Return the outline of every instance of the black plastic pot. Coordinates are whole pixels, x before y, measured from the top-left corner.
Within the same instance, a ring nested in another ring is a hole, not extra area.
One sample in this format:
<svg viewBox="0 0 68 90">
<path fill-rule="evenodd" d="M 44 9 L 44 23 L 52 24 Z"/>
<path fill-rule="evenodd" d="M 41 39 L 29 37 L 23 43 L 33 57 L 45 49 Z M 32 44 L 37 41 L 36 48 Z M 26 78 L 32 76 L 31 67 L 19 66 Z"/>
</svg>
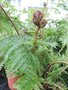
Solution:
<svg viewBox="0 0 68 90">
<path fill-rule="evenodd" d="M 8 86 L 8 82 L 6 76 L 6 74 L 4 69 L 3 67 L 0 71 L 0 90 L 10 90 Z"/>
</svg>

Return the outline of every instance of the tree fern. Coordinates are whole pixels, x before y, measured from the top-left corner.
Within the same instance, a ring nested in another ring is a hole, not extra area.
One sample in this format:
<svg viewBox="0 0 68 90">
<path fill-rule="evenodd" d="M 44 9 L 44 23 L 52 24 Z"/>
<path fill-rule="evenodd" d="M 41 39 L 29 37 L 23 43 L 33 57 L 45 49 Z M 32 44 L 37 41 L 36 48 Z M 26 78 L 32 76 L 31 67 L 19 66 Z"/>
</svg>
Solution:
<svg viewBox="0 0 68 90">
<path fill-rule="evenodd" d="M 12 77 L 16 76 L 19 77 L 19 78 L 14 86 L 17 90 L 41 90 L 43 87 L 43 82 L 45 86 L 46 82 L 47 83 L 54 89 L 56 90 L 56 87 L 60 89 L 59 90 L 66 90 L 66 84 L 64 82 L 63 78 L 61 76 L 63 71 L 64 73 L 68 67 L 68 60 L 67 62 L 68 56 L 67 54 L 68 50 L 68 42 L 67 40 L 68 38 L 67 33 L 68 35 L 67 24 L 68 24 L 66 20 L 62 20 L 55 23 L 55 27 L 50 27 L 45 29 L 41 29 L 39 32 L 36 44 L 37 44 L 37 46 L 35 52 L 32 52 L 33 44 L 34 46 L 34 41 L 35 39 L 33 35 L 35 34 L 35 29 L 33 24 L 30 25 L 31 21 L 30 23 L 31 20 L 27 20 L 26 25 L 24 22 L 23 24 L 23 28 L 29 29 L 28 30 L 29 33 L 20 35 L 19 36 L 15 35 L 10 35 L 13 30 L 13 34 L 15 34 L 15 33 L 12 26 L 5 15 L 4 14 L 0 9 L 1 14 L 0 15 L 1 24 L 0 25 L 2 25 L 0 29 L 1 29 L 0 32 L 2 36 L 4 31 L 6 33 L 9 35 L 5 35 L 8 37 L 1 37 L 0 40 L 0 69 L 3 65 L 6 70 L 7 75 L 8 77 Z M 66 45 L 65 54 L 63 49 Z M 43 37 L 41 39 L 40 37 L 40 33 Z M 57 50 L 58 46 L 60 48 L 59 51 Z M 61 53 L 62 49 L 63 51 L 61 55 Z M 60 82 L 60 87 L 59 85 Z M 31 18 L 31 15 L 30 16 Z M 40 32 L 41 31 L 43 32 Z"/>
</svg>

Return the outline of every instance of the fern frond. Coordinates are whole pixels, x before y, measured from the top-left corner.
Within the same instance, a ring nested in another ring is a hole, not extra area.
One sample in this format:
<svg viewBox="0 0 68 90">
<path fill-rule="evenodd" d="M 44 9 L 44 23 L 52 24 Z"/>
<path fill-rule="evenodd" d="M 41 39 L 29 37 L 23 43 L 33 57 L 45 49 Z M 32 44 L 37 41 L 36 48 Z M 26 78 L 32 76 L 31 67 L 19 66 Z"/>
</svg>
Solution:
<svg viewBox="0 0 68 90">
<path fill-rule="evenodd" d="M 31 51 L 33 39 L 31 37 L 27 36 L 15 36 L 13 37 L 9 37 L 5 39 L 0 41 L 0 51 L 4 53 L 4 63 L 3 63 L 5 66 L 7 73 L 7 74 L 11 76 L 11 73 L 15 73 L 16 76 L 21 76 L 23 74 L 25 75 L 20 78 L 22 79 L 19 79 L 18 84 L 17 86 L 16 84 L 17 90 L 38 90 L 36 89 L 40 90 L 39 87 L 41 86 L 40 77 L 39 78 L 40 74 L 41 67 L 40 66 L 40 62 L 37 56 L 35 55 L 37 54 L 33 54 Z M 27 42 L 27 43 L 25 42 L 26 40 Z M 24 84 L 19 84 L 22 83 Z M 5 46 L 4 44 L 5 42 Z"/>
</svg>

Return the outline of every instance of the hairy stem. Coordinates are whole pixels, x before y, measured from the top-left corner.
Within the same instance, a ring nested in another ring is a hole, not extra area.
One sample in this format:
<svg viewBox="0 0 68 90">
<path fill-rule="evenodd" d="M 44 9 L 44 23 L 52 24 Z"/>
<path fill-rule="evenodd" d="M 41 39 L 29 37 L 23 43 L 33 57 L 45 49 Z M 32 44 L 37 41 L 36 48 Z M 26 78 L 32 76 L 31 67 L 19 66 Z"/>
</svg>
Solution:
<svg viewBox="0 0 68 90">
<path fill-rule="evenodd" d="M 5 14 L 8 18 L 12 24 L 16 31 L 19 36 L 19 34 L 18 29 L 16 27 L 14 23 L 9 16 L 0 3 L 0 7 Z"/>
<path fill-rule="evenodd" d="M 37 31 L 35 33 L 35 37 L 34 46 L 36 44 L 37 40 L 37 38 L 38 32 L 40 28 L 38 27 Z"/>
<path fill-rule="evenodd" d="M 32 50 L 33 53 L 36 49 L 37 39 L 38 32 L 40 28 L 41 27 L 38 27 L 35 33 L 35 37 L 34 44 Z"/>
</svg>

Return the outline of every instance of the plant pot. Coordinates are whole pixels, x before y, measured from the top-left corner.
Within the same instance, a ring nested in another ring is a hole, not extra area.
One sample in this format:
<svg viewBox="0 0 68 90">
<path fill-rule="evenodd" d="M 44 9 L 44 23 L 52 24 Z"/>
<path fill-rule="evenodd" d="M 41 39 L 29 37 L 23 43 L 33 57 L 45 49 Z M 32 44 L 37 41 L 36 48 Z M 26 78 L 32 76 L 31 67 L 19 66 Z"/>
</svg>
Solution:
<svg viewBox="0 0 68 90">
<path fill-rule="evenodd" d="M 8 85 L 11 90 L 17 90 L 15 89 L 14 89 L 13 85 L 15 84 L 19 77 L 15 77 L 13 78 L 9 77 L 8 80 Z"/>
</svg>

